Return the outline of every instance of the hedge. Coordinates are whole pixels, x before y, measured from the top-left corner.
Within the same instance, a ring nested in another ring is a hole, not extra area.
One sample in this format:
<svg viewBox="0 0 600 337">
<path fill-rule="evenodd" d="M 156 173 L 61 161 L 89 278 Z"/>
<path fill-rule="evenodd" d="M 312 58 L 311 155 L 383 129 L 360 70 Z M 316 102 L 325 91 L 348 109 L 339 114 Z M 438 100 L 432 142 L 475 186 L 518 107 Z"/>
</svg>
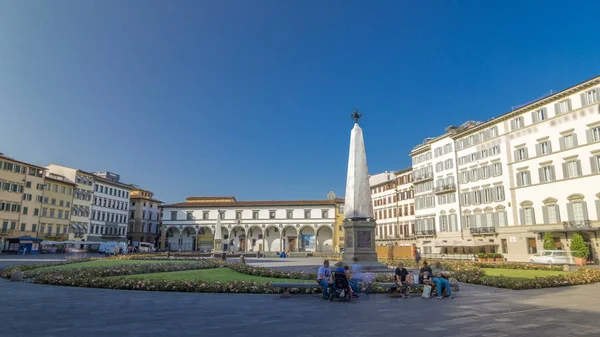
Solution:
<svg viewBox="0 0 600 337">
<path fill-rule="evenodd" d="M 486 262 L 466 261 L 444 260 L 440 260 L 445 267 L 449 270 L 453 270 L 459 268 L 468 268 L 472 267 L 481 268 L 494 268 L 507 269 L 530 270 L 538 270 L 563 271 L 562 266 L 527 263 L 515 262 Z M 381 262 L 389 266 L 397 266 L 399 262 L 404 262 L 405 266 L 409 268 L 420 268 L 425 261 L 432 263 L 438 260 L 431 260 L 423 259 L 418 266 L 414 260 L 400 259 L 380 259 Z"/>
</svg>

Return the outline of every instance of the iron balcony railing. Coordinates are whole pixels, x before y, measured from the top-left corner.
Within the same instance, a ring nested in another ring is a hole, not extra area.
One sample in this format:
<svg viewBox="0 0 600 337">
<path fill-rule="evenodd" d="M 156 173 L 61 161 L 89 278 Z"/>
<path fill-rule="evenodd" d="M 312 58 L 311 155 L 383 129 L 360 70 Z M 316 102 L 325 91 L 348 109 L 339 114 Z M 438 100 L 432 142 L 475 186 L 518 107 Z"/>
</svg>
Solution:
<svg viewBox="0 0 600 337">
<path fill-rule="evenodd" d="M 470 233 L 473 234 L 495 234 L 496 232 L 495 227 L 476 227 L 474 228 L 470 228 Z"/>
<path fill-rule="evenodd" d="M 456 185 L 454 184 L 445 184 L 447 185 L 442 185 L 435 188 L 435 193 L 442 193 L 454 191 L 456 190 Z"/>
<path fill-rule="evenodd" d="M 589 220 L 578 220 L 576 221 L 566 221 L 562 222 L 564 228 L 568 229 L 571 228 L 575 229 L 582 228 L 591 228 L 591 221 Z"/>
<path fill-rule="evenodd" d="M 436 233 L 437 232 L 433 229 L 429 229 L 431 230 L 421 230 L 415 231 L 415 236 L 419 237 L 428 236 L 434 236 Z"/>
<path fill-rule="evenodd" d="M 414 182 L 417 182 L 429 180 L 433 179 L 433 174 L 431 173 L 427 174 L 425 174 L 417 176 L 414 177 Z"/>
</svg>

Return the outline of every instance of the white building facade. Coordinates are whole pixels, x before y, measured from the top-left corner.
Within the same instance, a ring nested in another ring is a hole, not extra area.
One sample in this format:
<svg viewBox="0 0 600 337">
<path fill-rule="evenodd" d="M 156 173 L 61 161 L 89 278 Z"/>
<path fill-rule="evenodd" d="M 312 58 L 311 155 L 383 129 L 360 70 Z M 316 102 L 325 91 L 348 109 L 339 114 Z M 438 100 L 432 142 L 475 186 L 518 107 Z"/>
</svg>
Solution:
<svg viewBox="0 0 600 337">
<path fill-rule="evenodd" d="M 396 184 L 398 215 L 398 224 L 396 237 L 400 239 L 396 242 L 400 244 L 414 244 L 415 222 L 415 210 L 413 180 L 412 167 L 396 172 Z"/>
<path fill-rule="evenodd" d="M 130 192 L 130 208 L 129 223 L 127 237 L 128 242 L 134 245 L 138 242 L 143 242 L 152 243 L 155 247 L 159 247 L 160 227 L 160 207 L 162 201 L 154 199 L 154 195 L 151 191 L 135 188 Z"/>
<path fill-rule="evenodd" d="M 76 169 L 54 164 L 50 164 L 47 168 L 49 172 L 63 176 L 76 183 L 76 187 L 73 192 L 73 198 L 71 214 L 71 219 L 69 237 L 70 240 L 87 240 L 87 236 L 90 230 L 90 226 L 92 214 L 91 207 L 94 194 L 94 174 L 86 172 Z"/>
<path fill-rule="evenodd" d="M 468 122 L 459 127 L 450 127 L 445 135 L 427 140 L 412 151 L 415 191 L 417 245 L 426 253 L 459 254 L 475 254 L 479 252 L 500 252 L 510 261 L 528 261 L 531 255 L 542 249 L 542 235 L 547 232 L 552 233 L 557 249 L 568 249 L 573 233 L 580 233 L 590 248 L 589 261 L 598 261 L 598 235 L 600 231 L 600 76 L 519 108 L 484 123 Z M 441 194 L 440 185 L 445 192 L 453 174 L 456 183 L 455 201 L 442 205 Z M 446 166 L 453 156 L 455 161 L 453 170 Z M 453 146 L 453 153 L 445 153 L 444 146 Z M 430 197 L 437 194 L 437 200 Z"/>
<path fill-rule="evenodd" d="M 389 245 L 394 243 L 398 230 L 398 215 L 397 211 L 398 205 L 396 186 L 396 176 L 394 172 L 388 171 L 381 173 L 369 176 L 369 182 L 371 190 L 374 214 L 377 225 L 375 233 L 377 245 Z"/>
<path fill-rule="evenodd" d="M 90 230 L 88 234 L 88 241 L 113 241 L 126 242 L 128 220 L 130 205 L 130 193 L 133 187 L 119 182 L 120 178 L 119 175 L 109 172 L 100 172 L 95 174 L 94 183 L 94 193 L 92 205 L 92 216 Z"/>
<path fill-rule="evenodd" d="M 333 252 L 333 234 L 336 218 L 335 200 L 264 201 L 238 201 L 233 197 L 189 197 L 186 202 L 162 206 L 163 219 L 162 223 L 166 238 L 166 249 L 173 251 L 211 251 L 213 247 L 215 229 L 218 222 L 222 229 L 222 250 L 241 252 L 278 252 L 286 250 L 292 252 Z"/>
</svg>

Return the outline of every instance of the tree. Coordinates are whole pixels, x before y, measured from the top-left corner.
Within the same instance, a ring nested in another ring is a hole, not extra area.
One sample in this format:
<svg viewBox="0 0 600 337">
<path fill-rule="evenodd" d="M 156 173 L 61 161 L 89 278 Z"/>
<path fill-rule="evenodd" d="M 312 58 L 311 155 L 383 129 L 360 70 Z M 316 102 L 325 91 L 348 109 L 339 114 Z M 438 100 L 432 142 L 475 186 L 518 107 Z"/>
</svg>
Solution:
<svg viewBox="0 0 600 337">
<path fill-rule="evenodd" d="M 574 234 L 571 240 L 571 251 L 573 256 L 579 258 L 587 258 L 589 255 L 589 249 L 585 242 L 584 241 L 582 236 L 578 233 L 577 233 L 575 234 Z"/>
<path fill-rule="evenodd" d="M 543 240 L 543 249 L 548 250 L 554 250 L 556 249 L 556 245 L 553 237 L 551 233 L 550 232 L 546 232 L 544 235 Z"/>
</svg>

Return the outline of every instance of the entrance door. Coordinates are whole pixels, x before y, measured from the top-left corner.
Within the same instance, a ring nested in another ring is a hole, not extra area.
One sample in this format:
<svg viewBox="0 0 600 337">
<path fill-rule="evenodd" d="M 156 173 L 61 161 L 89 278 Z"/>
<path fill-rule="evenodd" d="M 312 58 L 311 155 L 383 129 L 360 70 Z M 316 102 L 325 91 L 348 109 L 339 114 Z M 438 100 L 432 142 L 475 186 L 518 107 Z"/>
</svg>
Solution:
<svg viewBox="0 0 600 337">
<path fill-rule="evenodd" d="M 592 262 L 594 261 L 593 246 L 591 243 L 590 236 L 589 237 L 588 233 L 580 233 L 585 243 L 588 248 L 589 252 L 589 254 L 587 258 L 587 262 Z"/>
<path fill-rule="evenodd" d="M 240 250 L 243 252 L 247 251 L 246 250 L 246 239 L 240 239 Z"/>
<path fill-rule="evenodd" d="M 258 250 L 259 249 L 258 251 L 261 252 L 263 251 L 263 244 L 259 244 Z"/>
<path fill-rule="evenodd" d="M 296 251 L 296 239 L 294 238 L 288 238 L 289 245 L 288 246 L 289 251 L 292 252 Z"/>
</svg>

